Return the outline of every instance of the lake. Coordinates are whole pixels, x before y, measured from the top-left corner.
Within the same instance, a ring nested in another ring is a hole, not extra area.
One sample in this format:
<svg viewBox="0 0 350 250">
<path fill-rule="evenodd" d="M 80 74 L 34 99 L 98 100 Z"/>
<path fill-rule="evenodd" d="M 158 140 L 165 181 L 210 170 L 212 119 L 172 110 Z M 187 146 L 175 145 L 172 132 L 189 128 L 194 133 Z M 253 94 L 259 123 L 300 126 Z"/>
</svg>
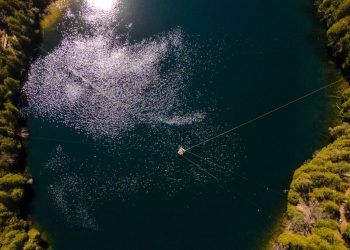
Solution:
<svg viewBox="0 0 350 250">
<path fill-rule="evenodd" d="M 73 0 L 63 11 L 56 25 L 44 30 L 42 53 L 32 64 L 28 79 L 23 89 L 28 103 L 22 110 L 27 114 L 31 137 L 28 142 L 28 164 L 35 181 L 31 213 L 36 223 L 51 235 L 55 249 L 121 249 L 180 250 L 259 249 L 265 245 L 286 206 L 286 192 L 294 171 L 301 164 L 324 142 L 329 124 L 329 98 L 325 91 L 233 132 L 196 147 L 182 157 L 177 154 L 179 146 L 190 147 L 335 80 L 329 69 L 321 26 L 317 21 L 311 1 L 297 0 L 283 3 L 279 1 L 207 0 L 133 0 L 83 1 Z"/>
</svg>

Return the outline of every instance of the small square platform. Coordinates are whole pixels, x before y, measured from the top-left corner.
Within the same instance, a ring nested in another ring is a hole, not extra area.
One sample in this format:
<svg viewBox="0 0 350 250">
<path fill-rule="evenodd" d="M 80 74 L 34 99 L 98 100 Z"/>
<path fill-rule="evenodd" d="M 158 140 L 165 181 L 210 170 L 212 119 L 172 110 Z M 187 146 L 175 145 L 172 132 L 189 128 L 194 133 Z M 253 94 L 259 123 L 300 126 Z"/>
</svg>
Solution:
<svg viewBox="0 0 350 250">
<path fill-rule="evenodd" d="M 178 153 L 181 157 L 182 156 L 185 154 L 186 150 L 182 147 L 180 147 L 178 151 Z"/>
</svg>

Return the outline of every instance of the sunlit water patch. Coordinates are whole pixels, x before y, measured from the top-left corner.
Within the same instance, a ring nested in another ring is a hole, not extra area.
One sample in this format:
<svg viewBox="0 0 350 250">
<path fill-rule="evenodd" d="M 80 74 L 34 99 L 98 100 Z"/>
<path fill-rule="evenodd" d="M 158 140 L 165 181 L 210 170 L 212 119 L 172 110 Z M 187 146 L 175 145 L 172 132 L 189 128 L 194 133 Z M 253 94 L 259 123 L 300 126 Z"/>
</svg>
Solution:
<svg viewBox="0 0 350 250">
<path fill-rule="evenodd" d="M 105 202 L 114 200 L 129 201 L 139 197 L 151 197 L 158 192 L 165 199 L 170 199 L 175 196 L 181 191 L 194 189 L 203 185 L 208 185 L 215 188 L 225 188 L 227 193 L 232 183 L 237 177 L 236 173 L 239 169 L 239 157 L 241 150 L 237 136 L 223 138 L 221 141 L 193 152 L 220 165 L 212 165 L 204 160 L 189 154 L 188 158 L 197 163 L 200 167 L 190 164 L 184 159 L 176 155 L 176 150 L 180 142 L 184 145 L 193 139 L 197 141 L 217 132 L 212 130 L 211 124 L 199 123 L 193 127 L 177 131 L 170 129 L 168 124 L 160 124 L 150 129 L 147 134 L 142 135 L 135 133 L 120 143 L 120 148 L 79 145 L 82 149 L 92 156 L 85 159 L 71 153 L 69 149 L 63 144 L 56 147 L 42 172 L 43 176 L 50 179 L 50 184 L 47 191 L 51 201 L 69 226 L 89 230 L 99 230 L 99 220 L 93 216 Z M 110 164 L 101 164 L 101 158 Z M 241 182 L 242 176 L 235 180 Z M 229 155 L 223 152 L 233 152 Z"/>
<path fill-rule="evenodd" d="M 50 199 L 64 219 L 67 225 L 71 227 L 89 230 L 99 230 L 98 220 L 93 216 L 99 208 L 101 201 L 107 201 L 116 198 L 123 199 L 127 198 L 127 195 L 134 194 L 141 191 L 149 192 L 149 184 L 146 179 L 141 176 L 135 175 L 127 175 L 121 176 L 117 170 L 111 170 L 108 174 L 108 178 L 106 178 L 106 172 L 100 166 L 90 164 L 89 161 L 79 161 L 65 152 L 64 146 L 58 145 L 52 154 L 43 171 L 45 175 L 53 177 L 48 188 L 48 192 Z M 70 167 L 74 164 L 74 168 Z"/>
<path fill-rule="evenodd" d="M 305 90 L 304 81 L 312 83 L 309 88 L 325 85 L 325 75 L 310 43 L 310 20 L 296 11 L 283 12 L 278 4 L 260 4 L 249 17 L 239 10 L 250 8 L 248 1 L 217 3 L 210 1 L 115 1 L 116 5 L 108 1 L 72 0 L 70 5 L 57 26 L 44 32 L 43 43 L 44 54 L 35 64 L 25 91 L 30 102 L 26 109 L 31 136 L 29 140 L 30 154 L 28 160 L 35 183 L 34 187 L 36 194 L 32 209 L 34 219 L 46 230 L 51 232 L 58 249 L 97 249 L 114 247 L 119 249 L 230 249 L 233 245 L 238 249 L 255 249 L 254 238 L 261 238 L 284 197 L 269 191 L 283 189 L 293 169 L 316 148 L 315 137 L 324 130 L 316 121 L 319 117 L 309 115 L 326 113 L 319 103 L 326 103 L 320 99 L 316 99 L 239 130 L 240 136 L 229 134 L 199 146 L 185 154 L 195 165 L 176 154 L 180 146 L 187 148 L 222 133 L 272 107 L 300 95 Z M 303 10 L 305 1 L 290 1 L 287 10 Z M 171 81 L 173 90 L 164 79 L 174 74 L 179 81 Z M 290 30 L 297 31 L 299 39 L 290 38 Z M 272 13 L 269 18 L 258 19 L 263 12 Z M 288 127 L 279 125 L 281 120 L 289 118 Z M 294 86 L 283 95 L 279 93 L 289 86 Z M 143 85 L 151 91 L 139 93 Z M 281 135 L 287 138 L 288 144 L 281 142 Z M 314 109 L 303 109 L 304 105 L 312 105 Z M 271 27 L 271 32 L 263 32 L 264 27 Z M 293 52 L 286 58 L 286 49 Z M 153 60 L 145 63 L 146 55 Z M 305 140 L 310 144 L 300 147 Z"/>
<path fill-rule="evenodd" d="M 88 5 L 92 7 L 97 10 L 106 11 L 110 11 L 115 7 L 118 2 L 117 0 L 102 0 L 104 1 L 98 0 L 87 0 Z"/>
<path fill-rule="evenodd" d="M 134 44 L 121 44 L 111 45 L 106 38 L 102 36 L 87 37 L 78 36 L 73 39 L 67 38 L 63 40 L 62 44 L 51 53 L 38 59 L 31 67 L 28 80 L 24 86 L 23 91 L 27 97 L 28 106 L 25 110 L 28 114 L 47 118 L 53 121 L 59 122 L 95 137 L 103 137 L 116 138 L 120 133 L 131 129 L 138 124 L 153 124 L 165 117 L 175 116 L 167 122 L 174 125 L 179 121 L 181 125 L 202 119 L 204 114 L 194 114 L 193 119 L 187 114 L 182 118 L 177 114 L 186 108 L 186 82 L 191 72 L 191 60 L 181 30 L 177 29 L 166 34 Z"/>
<path fill-rule="evenodd" d="M 97 33 L 103 34 L 110 29 L 116 26 L 119 20 L 118 18 L 119 16 L 120 10 L 122 6 L 122 2 L 119 0 L 106 0 L 102 1 L 96 0 L 86 0 L 82 7 L 82 11 L 77 15 L 82 15 L 81 17 L 86 23 L 90 27 L 90 31 Z M 76 19 L 76 16 L 71 16 L 71 18 Z"/>
<path fill-rule="evenodd" d="M 204 113 L 196 112 L 197 113 L 192 113 L 181 116 L 177 115 L 170 117 L 163 118 L 162 120 L 165 124 L 172 125 L 185 125 L 194 123 L 202 121 L 205 117 L 205 115 Z"/>
<path fill-rule="evenodd" d="M 68 9 L 61 24 L 65 27 L 60 43 L 50 51 L 38 58 L 31 66 L 28 79 L 23 88 L 27 103 L 23 111 L 30 117 L 35 117 L 55 125 L 60 124 L 81 134 L 82 142 L 72 142 L 79 147 L 79 151 L 68 146 L 72 141 L 58 138 L 40 138 L 60 143 L 52 153 L 42 176 L 50 176 L 50 185 L 47 191 L 51 200 L 68 225 L 89 230 L 99 230 L 99 220 L 93 216 L 103 203 L 112 200 L 128 200 L 141 195 L 159 194 L 165 199 L 172 198 L 184 190 L 190 192 L 198 187 L 214 185 L 216 189 L 235 179 L 239 164 L 238 157 L 240 150 L 236 144 L 237 136 L 223 138 L 219 141 L 211 143 L 210 147 L 200 147 L 200 152 L 194 151 L 199 157 L 190 154 L 186 155 L 194 164 L 177 155 L 177 151 L 180 146 L 189 146 L 227 129 L 224 125 L 216 125 L 207 114 L 215 113 L 207 98 L 204 102 L 208 105 L 200 106 L 203 91 L 191 87 L 192 77 L 198 69 L 207 71 L 212 62 L 205 55 L 209 50 L 198 53 L 194 38 L 189 39 L 181 28 L 175 28 L 167 32 L 137 42 L 128 40 L 128 34 L 118 34 L 114 29 L 118 22 L 118 14 L 121 7 L 120 1 L 95 1 L 85 0 L 81 6 L 82 10 L 72 8 Z M 88 157 L 79 158 L 78 152 L 84 152 Z M 221 166 L 209 164 L 207 158 Z M 85 146 L 83 139 L 89 141 Z M 127 29 L 132 29 L 132 25 L 128 25 Z"/>
<path fill-rule="evenodd" d="M 92 217 L 90 209 L 92 204 L 96 202 L 96 198 L 100 197 L 92 193 L 94 190 L 89 189 L 87 183 L 92 181 L 84 179 L 76 173 L 69 172 L 67 166 L 71 163 L 69 158 L 63 151 L 62 147 L 58 146 L 56 150 L 47 164 L 45 170 L 50 171 L 57 176 L 54 182 L 49 187 L 48 191 L 52 201 L 65 219 L 67 224 L 71 226 L 76 226 L 88 229 L 98 230 L 98 226 L 94 217 Z"/>
</svg>

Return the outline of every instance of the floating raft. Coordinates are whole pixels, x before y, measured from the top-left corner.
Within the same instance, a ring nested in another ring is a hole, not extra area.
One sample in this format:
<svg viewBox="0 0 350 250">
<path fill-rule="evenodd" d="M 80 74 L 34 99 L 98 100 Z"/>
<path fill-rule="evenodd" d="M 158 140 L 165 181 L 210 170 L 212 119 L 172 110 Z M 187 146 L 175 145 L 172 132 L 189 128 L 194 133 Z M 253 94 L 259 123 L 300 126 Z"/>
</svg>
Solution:
<svg viewBox="0 0 350 250">
<path fill-rule="evenodd" d="M 178 153 L 181 157 L 182 156 L 185 154 L 186 151 L 187 150 L 182 147 L 180 147 L 178 151 Z"/>
</svg>

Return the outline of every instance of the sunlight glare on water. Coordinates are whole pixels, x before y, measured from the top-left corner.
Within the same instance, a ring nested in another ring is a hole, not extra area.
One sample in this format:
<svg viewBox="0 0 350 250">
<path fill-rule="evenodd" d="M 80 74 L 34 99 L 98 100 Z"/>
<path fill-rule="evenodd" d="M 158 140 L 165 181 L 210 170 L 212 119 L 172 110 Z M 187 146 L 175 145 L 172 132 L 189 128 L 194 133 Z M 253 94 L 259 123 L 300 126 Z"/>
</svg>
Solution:
<svg viewBox="0 0 350 250">
<path fill-rule="evenodd" d="M 134 44 L 121 44 L 109 48 L 107 38 L 99 36 L 88 38 L 76 36 L 73 40 L 68 38 L 63 40 L 62 44 L 50 54 L 38 60 L 32 65 L 28 80 L 23 89 L 27 96 L 29 106 L 26 110 L 30 113 L 62 123 L 77 130 L 91 135 L 96 138 L 101 137 L 117 138 L 121 132 L 129 131 L 138 124 L 145 124 L 166 123 L 170 125 L 183 125 L 202 120 L 205 115 L 196 113 L 190 115 L 181 110 L 187 105 L 184 103 L 186 74 L 191 68 L 189 56 L 186 52 L 186 47 L 181 30 L 174 30 L 166 34 Z M 175 65 L 167 65 L 167 61 L 176 59 Z"/>
<path fill-rule="evenodd" d="M 89 5 L 90 6 L 98 10 L 106 11 L 110 11 L 111 10 L 116 6 L 117 0 L 87 0 L 87 1 Z"/>
<path fill-rule="evenodd" d="M 132 40 L 128 38 L 132 25 L 125 31 L 121 32 L 120 19 L 121 1 L 98 1 L 86 0 L 79 10 L 69 9 L 63 19 L 61 24 L 64 29 L 60 43 L 38 58 L 32 63 L 27 80 L 22 90 L 26 98 L 26 106 L 22 109 L 26 115 L 50 122 L 58 129 L 68 128 L 81 135 L 82 140 L 88 138 L 96 142 L 103 142 L 103 148 L 96 147 L 90 148 L 78 143 L 80 151 L 71 150 L 65 141 L 53 149 L 43 171 L 46 176 L 54 176 L 47 191 L 52 203 L 69 226 L 99 231 L 99 221 L 95 214 L 100 200 L 106 201 L 110 199 L 125 200 L 139 193 L 146 194 L 159 190 L 169 197 L 174 195 L 193 183 L 206 183 L 217 181 L 211 176 L 229 176 L 235 163 L 221 168 L 207 165 L 204 171 L 181 161 L 176 154 L 179 145 L 188 145 L 193 140 L 205 138 L 222 129 L 219 125 L 211 127 L 207 115 L 210 108 L 192 107 L 192 103 L 201 95 L 191 90 L 191 82 L 194 71 L 201 61 L 197 56 L 197 45 L 180 26 L 137 40 Z M 90 149 L 94 156 L 79 161 L 77 152 L 83 152 Z M 208 149 L 205 155 L 216 155 L 222 148 L 217 145 L 214 150 Z M 102 164 L 98 158 L 109 159 L 110 163 Z M 78 20 L 89 32 L 83 33 Z M 223 164 L 227 157 L 220 154 L 220 160 Z M 205 59 L 206 68 L 211 63 Z M 233 145 L 232 140 L 226 144 Z M 74 203 L 70 202 L 74 196 Z"/>
<path fill-rule="evenodd" d="M 285 206 L 286 194 L 282 191 L 287 188 L 293 171 L 320 145 L 314 139 L 327 132 L 328 93 L 315 97 L 268 118 L 187 151 L 186 160 L 177 154 L 179 147 L 188 148 L 231 129 L 236 125 L 303 94 L 308 89 L 315 89 L 328 83 L 327 55 L 320 46 L 314 47 L 313 42 L 319 43 L 319 28 L 316 35 L 311 28 L 318 23 L 308 14 L 312 8 L 311 2 L 303 0 L 287 1 L 282 6 L 276 1 L 255 1 L 253 9 L 251 2 L 224 0 L 218 4 L 213 1 L 72 0 L 62 13 L 57 25 L 43 33 L 42 54 L 33 62 L 21 96 L 21 102 L 31 135 L 28 141 L 28 165 L 35 180 L 34 200 L 30 208 L 34 221 L 52 236 L 53 248 L 58 250 L 95 249 L 209 250 L 238 249 L 259 249 L 255 241 L 263 241 L 271 228 L 278 223 L 274 219 Z"/>
<path fill-rule="evenodd" d="M 38 58 L 31 68 L 28 79 L 23 89 L 27 96 L 28 106 L 25 110 L 30 114 L 47 118 L 53 121 L 61 123 L 97 138 L 106 137 L 114 139 L 124 132 L 129 131 L 139 124 L 155 125 L 157 123 L 165 123 L 172 126 L 189 124 L 204 119 L 204 112 L 182 112 L 186 104 L 186 84 L 193 68 L 191 56 L 193 46 L 187 43 L 185 34 L 179 27 L 165 33 L 137 42 L 124 41 L 105 31 L 114 25 L 119 12 L 120 1 L 112 0 L 105 1 L 87 0 L 83 6 L 84 15 L 72 12 L 63 20 L 68 22 L 81 17 L 92 30 L 89 36 L 77 34 L 74 29 L 68 30 L 61 42 L 50 54 Z"/>
</svg>

